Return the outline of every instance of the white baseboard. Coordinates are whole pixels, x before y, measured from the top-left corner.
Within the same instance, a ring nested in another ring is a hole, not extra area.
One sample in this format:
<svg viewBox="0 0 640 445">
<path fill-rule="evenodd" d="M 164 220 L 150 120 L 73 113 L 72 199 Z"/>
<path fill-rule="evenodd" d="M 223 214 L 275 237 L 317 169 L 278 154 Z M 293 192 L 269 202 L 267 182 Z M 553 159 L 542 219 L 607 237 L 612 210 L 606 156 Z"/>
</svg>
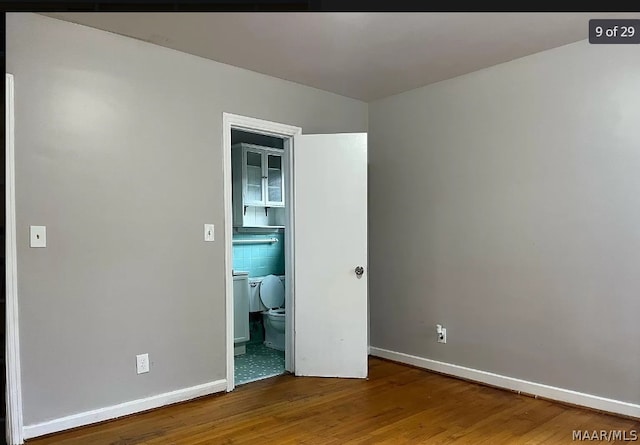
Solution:
<svg viewBox="0 0 640 445">
<path fill-rule="evenodd" d="M 173 391 L 108 407 L 97 409 L 23 427 L 24 438 L 27 439 L 108 420 L 188 400 L 226 390 L 226 378 L 216 381 Z"/>
<path fill-rule="evenodd" d="M 371 355 L 430 370 L 494 386 L 545 398 L 617 414 L 640 418 L 640 405 L 616 400 L 528 381 L 465 367 L 374 347 L 369 347 Z"/>
</svg>

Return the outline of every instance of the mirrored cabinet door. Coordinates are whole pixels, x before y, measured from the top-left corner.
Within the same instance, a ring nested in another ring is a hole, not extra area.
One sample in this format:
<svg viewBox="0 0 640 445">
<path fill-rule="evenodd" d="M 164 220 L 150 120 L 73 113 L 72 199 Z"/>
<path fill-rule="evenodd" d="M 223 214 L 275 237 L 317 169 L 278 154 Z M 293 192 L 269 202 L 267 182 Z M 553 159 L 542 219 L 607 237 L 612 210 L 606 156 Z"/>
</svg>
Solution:
<svg viewBox="0 0 640 445">
<path fill-rule="evenodd" d="M 283 174 L 282 155 L 276 154 L 266 153 L 267 161 L 266 159 L 267 171 L 267 205 L 274 206 L 284 206 L 284 185 Z"/>
<path fill-rule="evenodd" d="M 259 151 L 247 149 L 244 153 L 245 185 L 244 205 L 260 204 L 264 204 L 263 171 L 263 153 Z"/>
</svg>

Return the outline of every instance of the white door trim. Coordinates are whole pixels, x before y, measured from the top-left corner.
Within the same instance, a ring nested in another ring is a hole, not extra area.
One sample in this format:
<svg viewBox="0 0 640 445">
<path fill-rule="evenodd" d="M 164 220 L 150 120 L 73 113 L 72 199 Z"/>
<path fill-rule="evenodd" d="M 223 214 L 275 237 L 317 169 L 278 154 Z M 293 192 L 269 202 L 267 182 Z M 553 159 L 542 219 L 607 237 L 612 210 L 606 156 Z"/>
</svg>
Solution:
<svg viewBox="0 0 640 445">
<path fill-rule="evenodd" d="M 6 274 L 6 342 L 5 346 L 6 366 L 6 386 L 7 390 L 6 411 L 6 438 L 8 444 L 14 445 L 23 444 L 23 419 L 20 364 L 17 277 L 16 217 L 15 212 L 15 146 L 14 95 L 14 75 L 6 73 L 6 98 L 5 102 L 6 110 L 6 173 L 5 181 L 6 199 L 6 229 L 5 244 L 6 252 L 5 256 Z"/>
<path fill-rule="evenodd" d="M 232 269 L 233 269 L 232 244 L 233 224 L 231 158 L 231 128 L 240 129 L 272 136 L 285 137 L 285 158 L 284 167 L 286 172 L 285 197 L 285 211 L 287 223 L 285 233 L 285 286 L 286 290 L 285 304 L 287 308 L 286 325 L 286 336 L 285 369 L 290 372 L 294 372 L 294 336 L 295 328 L 293 312 L 294 306 L 293 258 L 294 220 L 294 210 L 292 205 L 294 197 L 292 187 L 294 170 L 293 165 L 293 136 L 303 133 L 299 127 L 223 112 L 223 177 L 224 211 L 225 255 L 226 346 L 227 358 L 226 377 L 228 391 L 235 389 L 234 372 L 233 282 Z"/>
</svg>

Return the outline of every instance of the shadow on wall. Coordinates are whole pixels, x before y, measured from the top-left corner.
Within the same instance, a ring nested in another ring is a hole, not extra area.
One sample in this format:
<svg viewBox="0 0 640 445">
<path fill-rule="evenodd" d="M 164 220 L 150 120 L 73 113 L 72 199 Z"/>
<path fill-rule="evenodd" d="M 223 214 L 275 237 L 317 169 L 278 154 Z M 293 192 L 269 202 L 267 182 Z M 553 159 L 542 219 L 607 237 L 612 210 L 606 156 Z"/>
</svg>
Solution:
<svg viewBox="0 0 640 445">
<path fill-rule="evenodd" d="M 232 137 L 231 143 L 232 145 L 243 142 L 246 143 L 264 146 L 281 149 L 284 149 L 284 139 L 277 137 L 248 132 L 232 129 L 231 133 Z"/>
</svg>

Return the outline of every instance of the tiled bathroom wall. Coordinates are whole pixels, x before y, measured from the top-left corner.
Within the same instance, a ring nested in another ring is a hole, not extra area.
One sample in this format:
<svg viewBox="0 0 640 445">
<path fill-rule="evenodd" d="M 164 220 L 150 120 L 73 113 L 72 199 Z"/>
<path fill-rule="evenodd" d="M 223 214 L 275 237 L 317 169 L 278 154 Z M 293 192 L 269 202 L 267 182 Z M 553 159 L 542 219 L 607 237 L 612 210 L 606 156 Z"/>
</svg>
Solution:
<svg viewBox="0 0 640 445">
<path fill-rule="evenodd" d="M 239 244 L 233 244 L 233 270 L 249 271 L 249 277 L 254 277 L 265 276 L 270 274 L 279 275 L 285 275 L 284 240 L 284 233 L 280 231 L 276 233 L 263 233 L 259 234 L 249 233 L 233 233 L 233 240 L 250 239 L 267 239 L 274 238 L 278 239 L 278 243 L 272 243 L 250 244 L 245 245 Z"/>
</svg>

